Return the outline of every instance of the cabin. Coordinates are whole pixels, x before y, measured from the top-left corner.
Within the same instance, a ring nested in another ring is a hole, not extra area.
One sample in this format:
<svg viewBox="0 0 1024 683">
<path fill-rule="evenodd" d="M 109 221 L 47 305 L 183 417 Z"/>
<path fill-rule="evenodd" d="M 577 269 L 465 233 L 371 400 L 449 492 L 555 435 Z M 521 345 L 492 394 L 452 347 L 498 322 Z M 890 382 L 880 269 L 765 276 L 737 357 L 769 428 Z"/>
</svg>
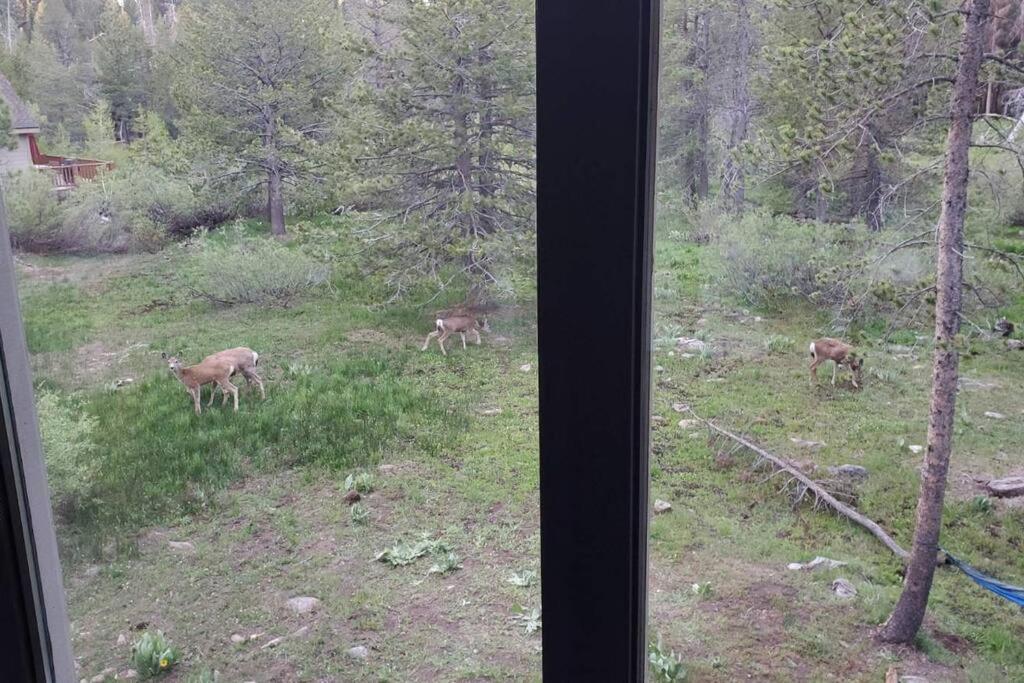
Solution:
<svg viewBox="0 0 1024 683">
<path fill-rule="evenodd" d="M 0 146 L 0 172 L 11 173 L 29 169 L 34 169 L 51 175 L 55 191 L 66 191 L 74 188 L 81 180 L 94 180 L 100 171 L 113 169 L 113 163 L 98 160 L 64 157 L 45 154 L 39 149 L 37 136 L 40 132 L 40 123 L 29 107 L 17 94 L 9 80 L 0 73 L 0 96 L 9 111 L 13 144 L 9 146 Z"/>
</svg>

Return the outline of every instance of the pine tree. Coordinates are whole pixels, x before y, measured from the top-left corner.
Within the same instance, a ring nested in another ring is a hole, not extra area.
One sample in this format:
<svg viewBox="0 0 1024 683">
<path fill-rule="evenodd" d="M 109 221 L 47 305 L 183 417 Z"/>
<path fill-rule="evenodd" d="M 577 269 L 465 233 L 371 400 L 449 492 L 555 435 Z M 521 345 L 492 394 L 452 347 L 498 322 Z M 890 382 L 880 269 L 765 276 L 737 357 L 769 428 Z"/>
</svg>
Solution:
<svg viewBox="0 0 1024 683">
<path fill-rule="evenodd" d="M 216 164 L 215 179 L 237 181 L 235 187 L 242 193 L 257 189 L 265 191 L 268 220 L 274 235 L 285 235 L 285 186 L 315 173 L 308 148 L 330 132 L 334 112 L 331 103 L 340 91 L 346 63 L 346 45 L 340 35 L 339 16 L 333 4 L 325 0 L 196 0 L 182 10 L 176 47 L 175 97 L 185 115 L 185 132 L 207 142 L 207 151 Z"/>
<path fill-rule="evenodd" d="M 527 247 L 516 242 L 532 232 L 534 203 L 534 121 L 533 4 L 527 0 L 440 0 L 436 2 L 404 0 L 392 18 L 401 35 L 381 57 L 372 94 L 380 119 L 372 122 L 374 149 L 366 169 L 384 177 L 381 198 L 392 210 L 385 256 L 390 260 L 390 283 L 398 296 L 425 275 L 441 285 L 456 284 L 473 289 L 506 286 L 498 272 L 498 256 L 522 253 Z"/>
</svg>

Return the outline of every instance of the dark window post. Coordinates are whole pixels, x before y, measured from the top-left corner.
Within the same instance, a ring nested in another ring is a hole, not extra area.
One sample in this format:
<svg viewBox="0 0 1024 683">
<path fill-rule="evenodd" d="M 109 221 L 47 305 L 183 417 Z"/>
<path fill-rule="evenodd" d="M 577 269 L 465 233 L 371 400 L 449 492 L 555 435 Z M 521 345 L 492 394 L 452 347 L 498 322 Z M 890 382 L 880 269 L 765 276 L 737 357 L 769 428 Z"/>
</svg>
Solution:
<svg viewBox="0 0 1024 683">
<path fill-rule="evenodd" d="M 36 419 L 28 354 L 19 310 L 6 210 L 0 194 L 0 383 L 0 421 L 4 427 L 0 439 L 0 636 L 0 681 L 55 681 L 59 683 L 75 680 L 67 615 L 55 534 L 52 522 L 45 469 Z"/>
<path fill-rule="evenodd" d="M 653 159 L 656 99 L 658 0 L 539 0 L 537 8 L 538 116 L 538 253 L 542 564 L 544 679 L 552 681 L 644 681 L 645 668 L 646 577 Z"/>
</svg>

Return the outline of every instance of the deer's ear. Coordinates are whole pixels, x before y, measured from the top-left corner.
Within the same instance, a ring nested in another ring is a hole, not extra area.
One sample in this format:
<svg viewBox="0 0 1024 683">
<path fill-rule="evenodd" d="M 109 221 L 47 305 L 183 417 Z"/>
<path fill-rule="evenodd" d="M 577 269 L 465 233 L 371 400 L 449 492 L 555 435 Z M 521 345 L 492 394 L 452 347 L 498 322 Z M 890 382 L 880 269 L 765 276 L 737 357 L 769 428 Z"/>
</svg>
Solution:
<svg viewBox="0 0 1024 683">
<path fill-rule="evenodd" d="M 167 353 L 165 352 L 161 352 L 161 358 L 163 359 L 167 359 L 168 357 Z"/>
</svg>

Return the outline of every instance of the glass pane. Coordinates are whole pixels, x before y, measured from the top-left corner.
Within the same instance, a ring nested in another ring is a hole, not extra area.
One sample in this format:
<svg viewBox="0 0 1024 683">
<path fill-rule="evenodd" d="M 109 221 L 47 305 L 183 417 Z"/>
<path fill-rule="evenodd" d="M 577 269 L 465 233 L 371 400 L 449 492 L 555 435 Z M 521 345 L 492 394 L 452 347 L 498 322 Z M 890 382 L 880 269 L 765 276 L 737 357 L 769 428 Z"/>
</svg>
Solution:
<svg viewBox="0 0 1024 683">
<path fill-rule="evenodd" d="M 951 567 L 937 569 L 923 626 L 907 648 L 880 646 L 875 637 L 903 592 L 904 564 L 895 551 L 911 550 L 928 436 L 933 354 L 946 355 L 949 344 L 935 345 L 936 225 L 953 226 L 956 201 L 942 221 L 944 159 L 959 51 L 971 26 L 962 12 L 987 3 L 787 2 L 664 0 L 662 13 L 656 241 L 649 601 L 652 675 L 662 681 L 686 680 L 1019 680 L 1024 674 L 1021 621 L 1008 604 Z M 963 298 L 959 316 L 960 390 L 951 418 L 952 450 L 940 539 L 942 546 L 989 576 L 1020 586 L 1024 565 L 1016 546 L 1024 521 L 1018 499 L 998 497 L 995 481 L 1020 473 L 1015 447 L 1022 437 L 1020 330 L 1022 315 L 1019 144 L 1021 77 L 999 65 L 1020 60 L 1018 9 L 992 2 L 993 18 L 975 34 L 985 51 L 978 87 L 964 86 L 963 151 L 971 140 Z M 860 514 L 891 542 L 848 517 Z M 955 395 L 956 376 L 936 396 Z"/>
<path fill-rule="evenodd" d="M 532 2 L 451 0 L 150 0 L 11 3 L 4 25 L 0 88 L 11 133 L 0 156 L 72 625 L 79 678 L 102 681 L 167 673 L 179 681 L 528 680 L 539 678 L 541 649 L 534 234 L 534 23 Z"/>
</svg>

